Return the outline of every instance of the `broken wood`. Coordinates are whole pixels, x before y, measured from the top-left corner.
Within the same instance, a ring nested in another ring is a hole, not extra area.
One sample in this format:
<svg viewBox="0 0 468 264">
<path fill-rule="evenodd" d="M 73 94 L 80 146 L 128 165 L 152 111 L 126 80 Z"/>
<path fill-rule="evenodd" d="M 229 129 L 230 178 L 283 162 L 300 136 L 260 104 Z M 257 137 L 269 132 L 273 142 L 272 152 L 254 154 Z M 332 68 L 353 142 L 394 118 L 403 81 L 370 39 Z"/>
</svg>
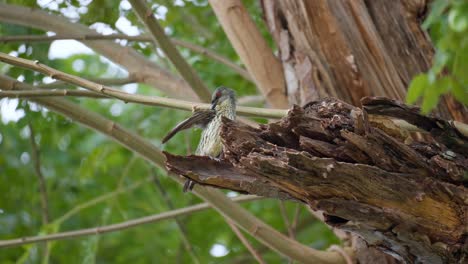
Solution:
<svg viewBox="0 0 468 264">
<path fill-rule="evenodd" d="M 222 136 L 225 152 L 223 160 L 216 160 L 200 156 L 177 156 L 166 153 L 166 166 L 171 171 L 191 179 L 200 184 L 281 199 L 289 199 L 308 204 L 313 210 L 323 210 L 326 224 L 357 234 L 365 240 L 368 245 L 409 263 L 453 263 L 466 261 L 468 253 L 467 225 L 468 215 L 468 181 L 466 174 L 468 167 L 467 138 L 457 131 L 452 123 L 433 117 L 422 116 L 414 108 L 386 98 L 363 98 L 361 109 L 335 99 L 325 99 L 309 103 L 302 107 L 294 106 L 286 117 L 277 122 L 254 128 L 225 119 L 223 123 Z M 389 120 L 402 119 L 424 131 L 423 137 L 414 135 L 416 133 L 397 131 L 399 127 L 383 126 L 382 120 L 374 123 L 373 118 L 378 115 Z"/>
</svg>

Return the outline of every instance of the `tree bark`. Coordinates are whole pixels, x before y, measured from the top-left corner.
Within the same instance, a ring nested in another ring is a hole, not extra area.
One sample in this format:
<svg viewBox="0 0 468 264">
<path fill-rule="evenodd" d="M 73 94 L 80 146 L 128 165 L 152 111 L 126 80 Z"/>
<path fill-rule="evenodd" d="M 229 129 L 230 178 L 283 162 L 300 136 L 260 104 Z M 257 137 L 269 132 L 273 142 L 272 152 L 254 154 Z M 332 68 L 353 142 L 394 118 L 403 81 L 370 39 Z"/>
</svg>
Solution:
<svg viewBox="0 0 468 264">
<path fill-rule="evenodd" d="M 370 96 L 384 96 L 400 100 L 404 99 L 408 86 L 414 76 L 430 69 L 435 50 L 427 34 L 420 26 L 428 11 L 429 1 L 421 0 L 390 1 L 382 0 L 345 0 L 341 1 L 327 0 L 261 0 L 265 20 L 279 50 L 279 57 L 282 62 L 290 105 L 296 104 L 303 105 L 310 101 L 329 96 L 336 97 L 359 107 L 361 97 Z M 454 100 L 452 96 L 443 96 L 437 110 L 433 112 L 444 118 L 468 122 L 468 115 L 465 107 Z M 357 253 L 362 263 L 375 263 L 375 253 L 371 250 L 364 254 Z M 379 263 L 385 263 L 382 255 Z"/>
<path fill-rule="evenodd" d="M 292 108 L 287 116 L 278 122 L 253 128 L 225 119 L 221 135 L 225 151 L 224 160 L 216 160 L 200 156 L 176 156 L 165 153 L 167 160 L 166 165 L 169 170 L 202 184 L 242 192 L 283 199 L 289 199 L 308 204 L 312 209 L 324 211 L 326 223 L 334 227 L 357 234 L 366 241 L 367 245 L 391 255 L 401 261 L 409 263 L 463 263 L 468 257 L 468 246 L 466 225 L 468 217 L 468 181 L 464 175 L 468 167 L 468 139 L 449 122 L 439 119 L 420 115 L 417 108 L 406 106 L 396 101 L 383 98 L 366 98 L 362 100 L 363 110 L 336 99 L 326 99 L 310 103 L 305 106 Z M 418 140 L 409 132 L 401 131 L 390 124 L 394 118 L 401 119 L 427 132 L 423 140 Z M 376 263 L 376 259 L 369 260 L 370 254 L 363 254 L 360 263 Z M 384 256 L 378 256 L 378 263 L 382 263 Z M 381 116 L 378 122 L 373 121 L 375 116 Z"/>
<path fill-rule="evenodd" d="M 408 85 L 414 76 L 430 69 L 434 51 L 432 44 L 427 34 L 419 27 L 428 9 L 428 1 L 420 0 L 391 1 L 383 0 L 346 0 L 342 1 L 326 0 L 309 1 L 305 0 L 261 0 L 266 22 L 277 44 L 285 75 L 290 103 L 302 105 L 310 101 L 327 96 L 336 97 L 354 105 L 359 105 L 360 99 L 366 96 L 384 96 L 399 100 L 404 100 Z M 437 112 L 443 118 L 468 122 L 467 110 L 450 96 L 443 96 Z"/>
<path fill-rule="evenodd" d="M 416 109 L 388 99 L 377 98 L 360 101 L 362 97 L 378 95 L 403 100 L 412 77 L 430 68 L 434 50 L 429 38 L 419 26 L 428 9 L 426 1 L 344 0 L 293 1 L 289 0 L 261 0 L 265 19 L 279 50 L 279 58 L 282 63 L 290 105 L 300 105 L 305 107 L 294 107 L 285 119 L 256 129 L 225 120 L 222 136 L 225 149 L 225 159 L 221 161 L 196 156 L 180 157 L 167 154 L 167 168 L 202 184 L 270 197 L 295 200 L 308 204 L 312 209 L 324 211 L 328 225 L 357 234 L 356 255 L 359 263 L 393 263 L 397 262 L 420 263 L 462 263 L 467 260 L 468 248 L 466 224 L 468 220 L 468 193 L 465 172 L 468 167 L 467 138 L 448 122 L 437 118 L 421 116 Z M 448 96 L 444 96 L 436 112 L 441 117 L 467 122 L 466 109 Z M 422 136 L 403 130 L 393 123 L 394 119 L 404 120 L 427 132 Z M 329 96 L 338 97 L 346 102 L 329 99 L 308 103 Z M 363 110 L 347 104 L 358 106 L 363 104 Z"/>
</svg>

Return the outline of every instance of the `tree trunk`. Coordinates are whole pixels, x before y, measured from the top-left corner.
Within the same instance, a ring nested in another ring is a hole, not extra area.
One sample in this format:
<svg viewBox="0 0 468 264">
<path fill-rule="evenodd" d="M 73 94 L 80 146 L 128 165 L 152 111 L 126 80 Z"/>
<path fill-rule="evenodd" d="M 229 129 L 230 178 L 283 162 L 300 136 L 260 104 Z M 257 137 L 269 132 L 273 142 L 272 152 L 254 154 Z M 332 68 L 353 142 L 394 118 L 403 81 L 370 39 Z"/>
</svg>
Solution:
<svg viewBox="0 0 468 264">
<path fill-rule="evenodd" d="M 345 0 L 341 1 L 329 0 L 261 0 L 265 19 L 279 50 L 279 57 L 282 62 L 285 75 L 288 96 L 290 104 L 303 105 L 310 101 L 329 96 L 335 97 L 357 106 L 360 104 L 360 99 L 366 96 L 384 96 L 400 100 L 404 99 L 408 85 L 414 76 L 430 69 L 434 50 L 427 33 L 422 30 L 420 26 L 428 10 L 428 1 L 422 0 L 389 1 L 385 0 Z M 433 112 L 444 118 L 468 122 L 468 115 L 465 107 L 454 100 L 452 96 L 443 96 L 437 110 Z"/>
<path fill-rule="evenodd" d="M 432 44 L 427 34 L 419 27 L 428 9 L 428 1 L 420 0 L 390 1 L 386 0 L 313 0 L 261 0 L 266 22 L 278 46 L 287 82 L 287 89 L 290 103 L 302 105 L 310 101 L 329 96 L 341 99 L 354 105 L 359 105 L 360 99 L 366 96 L 384 96 L 403 101 L 408 86 L 412 78 L 419 73 L 425 72 L 430 68 L 434 51 Z M 443 96 L 438 112 L 442 118 L 468 122 L 468 116 L 463 106 L 455 101 L 451 96 Z"/>
<path fill-rule="evenodd" d="M 371 246 L 407 263 L 463 263 L 468 255 L 466 224 L 468 208 L 468 180 L 463 176 L 468 167 L 468 138 L 447 121 L 418 115 L 418 110 L 384 98 L 367 98 L 362 101 L 364 108 L 360 109 L 334 99 L 327 99 L 310 103 L 303 107 L 294 107 L 285 118 L 278 122 L 253 128 L 225 119 L 221 134 L 225 151 L 225 158 L 220 161 L 201 156 L 174 156 L 166 153 L 168 169 L 202 184 L 242 192 L 283 199 L 291 199 L 308 204 L 312 209 L 324 211 L 326 223 L 334 227 L 357 234 Z M 427 132 L 425 141 L 415 141 L 410 133 L 392 124 L 392 118 L 401 119 Z M 386 257 L 373 251 L 365 253 L 357 251 L 360 263 L 383 263 Z"/>
<path fill-rule="evenodd" d="M 167 155 L 169 169 L 202 184 L 281 199 L 293 199 L 307 204 L 316 210 L 324 210 L 327 224 L 359 235 L 353 239 L 359 263 L 385 263 L 406 262 L 441 263 L 464 262 L 467 254 L 467 237 L 466 232 L 468 194 L 463 174 L 467 167 L 467 138 L 445 121 L 419 115 L 415 109 L 387 99 L 368 99 L 363 101 L 365 109 L 355 108 L 365 96 L 384 96 L 402 101 L 412 78 L 430 68 L 434 51 L 428 35 L 419 27 L 429 9 L 425 0 L 392 1 L 380 0 L 261 0 L 265 20 L 278 48 L 278 55 L 283 67 L 289 104 L 303 106 L 293 108 L 287 118 L 259 129 L 254 129 L 226 121 L 223 137 L 227 158 L 221 162 L 199 157 L 179 157 Z M 444 96 L 435 113 L 444 118 L 468 122 L 467 110 L 448 96 Z M 427 133 L 423 138 L 403 129 L 389 119 L 404 119 Z M 330 96 L 346 101 L 325 100 L 309 103 Z M 195 166 L 203 161 L 206 166 Z"/>
</svg>

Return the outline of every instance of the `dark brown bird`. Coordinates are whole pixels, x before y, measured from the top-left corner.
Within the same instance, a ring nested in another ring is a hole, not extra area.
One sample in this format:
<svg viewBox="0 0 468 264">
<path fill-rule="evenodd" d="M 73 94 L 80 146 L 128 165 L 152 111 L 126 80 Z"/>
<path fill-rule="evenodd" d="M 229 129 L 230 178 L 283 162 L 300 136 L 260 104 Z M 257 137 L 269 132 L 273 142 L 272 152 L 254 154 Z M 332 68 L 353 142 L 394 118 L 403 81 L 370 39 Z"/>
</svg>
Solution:
<svg viewBox="0 0 468 264">
<path fill-rule="evenodd" d="M 223 116 L 233 120 L 236 118 L 236 103 L 234 90 L 222 86 L 217 88 L 212 95 L 211 108 L 207 110 L 195 109 L 192 116 L 180 123 L 175 127 L 163 138 L 162 143 L 166 143 L 170 139 L 178 132 L 195 126 L 203 129 L 202 135 L 196 151 L 197 155 L 209 156 L 213 158 L 219 158 L 222 152 L 222 146 L 220 134 L 221 126 L 222 122 L 221 121 Z M 184 185 L 183 191 L 192 190 L 195 183 L 191 180 L 187 180 Z"/>
</svg>

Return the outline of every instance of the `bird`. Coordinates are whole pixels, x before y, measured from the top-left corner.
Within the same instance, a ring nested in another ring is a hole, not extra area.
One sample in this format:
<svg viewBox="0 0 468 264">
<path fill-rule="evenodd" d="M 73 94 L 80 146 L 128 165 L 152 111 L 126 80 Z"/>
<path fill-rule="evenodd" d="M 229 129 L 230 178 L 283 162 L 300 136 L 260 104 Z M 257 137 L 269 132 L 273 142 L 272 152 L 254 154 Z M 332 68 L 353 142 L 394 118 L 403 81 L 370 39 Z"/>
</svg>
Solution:
<svg viewBox="0 0 468 264">
<path fill-rule="evenodd" d="M 209 109 L 202 109 L 194 108 L 192 116 L 191 116 L 178 124 L 161 140 L 163 144 L 172 138 L 177 132 L 194 127 L 199 127 L 203 129 L 199 143 L 195 153 L 196 155 L 207 156 L 217 159 L 221 156 L 223 149 L 220 136 L 222 121 L 222 116 L 235 121 L 236 116 L 236 103 L 235 92 L 231 89 L 224 86 L 220 86 L 212 93 L 211 106 Z M 194 181 L 187 179 L 183 188 L 183 192 L 191 191 L 195 185 Z"/>
</svg>

